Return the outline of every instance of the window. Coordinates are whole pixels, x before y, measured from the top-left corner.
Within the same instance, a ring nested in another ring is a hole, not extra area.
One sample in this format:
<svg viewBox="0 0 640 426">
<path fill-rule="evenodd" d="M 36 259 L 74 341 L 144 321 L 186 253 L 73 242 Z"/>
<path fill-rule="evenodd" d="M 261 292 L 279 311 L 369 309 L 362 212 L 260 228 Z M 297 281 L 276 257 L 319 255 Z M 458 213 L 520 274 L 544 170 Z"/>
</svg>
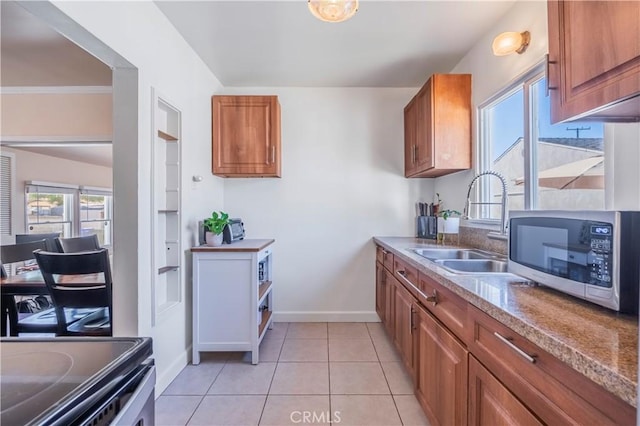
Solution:
<svg viewBox="0 0 640 426">
<path fill-rule="evenodd" d="M 480 144 L 480 171 L 493 170 L 503 175 L 507 182 L 508 206 L 509 210 L 528 209 L 604 209 L 604 147 L 602 123 L 588 122 L 550 124 L 550 101 L 546 94 L 546 80 L 542 66 L 535 69 L 479 108 Z M 497 203 L 494 205 L 477 205 L 478 209 L 470 215 L 477 218 L 494 219 L 500 218 L 501 185 L 498 180 L 489 176 L 480 179 L 478 196 L 485 202 Z"/>
<path fill-rule="evenodd" d="M 113 199 L 111 191 L 105 189 L 51 184 L 37 184 L 31 183 L 26 185 L 26 198 L 27 233 L 59 233 L 61 237 L 70 237 L 96 234 L 102 246 L 112 246 L 112 223 Z"/>
<path fill-rule="evenodd" d="M 13 188 L 13 156 L 2 155 L 0 158 L 0 235 L 12 235 L 12 210 Z"/>
<path fill-rule="evenodd" d="M 100 190 L 83 187 L 80 191 L 80 236 L 96 234 L 102 246 L 111 246 L 111 226 L 112 198 L 111 194 Z"/>
<path fill-rule="evenodd" d="M 26 197 L 27 233 L 59 233 L 61 237 L 72 237 L 73 233 L 72 229 L 74 197 L 76 190 L 72 188 L 35 185 L 26 185 Z"/>
</svg>

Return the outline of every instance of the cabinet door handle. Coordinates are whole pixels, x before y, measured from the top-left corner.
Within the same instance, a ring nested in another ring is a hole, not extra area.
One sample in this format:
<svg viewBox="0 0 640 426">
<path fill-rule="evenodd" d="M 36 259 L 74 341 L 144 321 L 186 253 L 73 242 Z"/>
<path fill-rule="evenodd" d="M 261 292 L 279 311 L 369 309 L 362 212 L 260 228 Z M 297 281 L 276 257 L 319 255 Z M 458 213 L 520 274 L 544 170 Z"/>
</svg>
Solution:
<svg viewBox="0 0 640 426">
<path fill-rule="evenodd" d="M 413 307 L 411 307 L 409 313 L 409 319 L 410 319 L 409 323 L 409 327 L 410 335 L 412 334 L 413 328 L 413 314 L 414 312 Z"/>
<path fill-rule="evenodd" d="M 416 287 L 406 276 L 406 271 L 402 270 L 398 270 L 397 273 L 402 280 L 412 287 Z"/>
<path fill-rule="evenodd" d="M 535 360 L 536 355 L 530 355 L 528 354 L 511 342 L 512 338 L 504 337 L 497 332 L 494 332 L 494 335 L 500 340 L 524 358 L 531 363 L 536 363 L 536 358 Z"/>
<path fill-rule="evenodd" d="M 550 86 L 550 64 L 555 64 L 558 62 L 556 61 L 551 61 L 549 58 L 549 54 L 546 54 L 546 59 L 545 63 L 546 67 L 545 71 L 546 83 L 546 97 L 548 97 L 550 92 L 550 90 L 555 90 L 558 88 L 555 86 Z"/>
</svg>

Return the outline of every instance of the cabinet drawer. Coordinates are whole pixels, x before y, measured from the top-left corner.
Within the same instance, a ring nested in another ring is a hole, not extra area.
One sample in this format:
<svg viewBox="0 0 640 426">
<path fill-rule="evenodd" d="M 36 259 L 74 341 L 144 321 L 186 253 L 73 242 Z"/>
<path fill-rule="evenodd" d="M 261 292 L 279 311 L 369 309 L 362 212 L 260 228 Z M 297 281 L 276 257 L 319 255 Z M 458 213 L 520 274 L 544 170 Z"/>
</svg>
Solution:
<svg viewBox="0 0 640 426">
<path fill-rule="evenodd" d="M 395 258 L 394 261 L 394 268 L 393 266 L 394 275 L 398 280 L 413 296 L 417 298 L 419 285 L 417 268 L 412 266 L 398 258 Z"/>
<path fill-rule="evenodd" d="M 461 340 L 465 341 L 467 332 L 467 302 L 423 273 L 419 273 L 419 289 L 423 294 L 418 294 L 418 300 L 437 318 L 452 332 Z"/>
<path fill-rule="evenodd" d="M 545 423 L 557 425 L 568 424 L 635 424 L 635 409 L 534 344 L 473 306 L 469 305 L 468 312 L 472 325 L 468 343 L 469 350 L 520 400 Z"/>
<path fill-rule="evenodd" d="M 394 254 L 391 252 L 381 247 L 378 247 L 377 258 L 384 266 L 386 268 L 390 271 L 394 272 Z"/>
</svg>

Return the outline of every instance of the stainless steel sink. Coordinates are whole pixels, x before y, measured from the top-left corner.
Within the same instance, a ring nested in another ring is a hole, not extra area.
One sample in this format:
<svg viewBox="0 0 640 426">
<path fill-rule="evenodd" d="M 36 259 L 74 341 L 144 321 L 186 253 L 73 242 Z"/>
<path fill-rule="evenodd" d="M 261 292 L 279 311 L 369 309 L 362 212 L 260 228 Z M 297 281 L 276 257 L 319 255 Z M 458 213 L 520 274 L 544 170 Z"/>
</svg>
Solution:
<svg viewBox="0 0 640 426">
<path fill-rule="evenodd" d="M 415 253 L 432 261 L 446 259 L 490 259 L 496 256 L 490 253 L 479 250 L 471 249 L 437 249 L 414 249 Z"/>
<path fill-rule="evenodd" d="M 507 263 L 506 261 L 491 259 L 461 259 L 445 260 L 441 259 L 434 262 L 453 273 L 475 274 L 498 273 L 507 273 Z"/>
</svg>

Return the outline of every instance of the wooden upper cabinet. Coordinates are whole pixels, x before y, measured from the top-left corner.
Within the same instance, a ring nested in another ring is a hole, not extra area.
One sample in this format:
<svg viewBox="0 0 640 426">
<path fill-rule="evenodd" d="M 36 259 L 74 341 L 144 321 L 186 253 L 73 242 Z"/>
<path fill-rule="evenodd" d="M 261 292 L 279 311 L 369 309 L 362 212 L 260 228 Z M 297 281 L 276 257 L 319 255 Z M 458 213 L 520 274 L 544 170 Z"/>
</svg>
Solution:
<svg viewBox="0 0 640 426">
<path fill-rule="evenodd" d="M 471 168 L 471 74 L 434 74 L 405 108 L 405 177 L 436 177 Z"/>
<path fill-rule="evenodd" d="M 554 123 L 573 119 L 605 121 L 640 121 L 640 1 L 548 1 L 548 30 L 549 48 L 548 81 L 551 99 L 551 116 Z"/>
<path fill-rule="evenodd" d="M 281 162 L 280 107 L 277 96 L 224 96 L 214 95 L 212 99 L 212 170 L 213 174 L 226 177 L 281 177 Z"/>
</svg>

